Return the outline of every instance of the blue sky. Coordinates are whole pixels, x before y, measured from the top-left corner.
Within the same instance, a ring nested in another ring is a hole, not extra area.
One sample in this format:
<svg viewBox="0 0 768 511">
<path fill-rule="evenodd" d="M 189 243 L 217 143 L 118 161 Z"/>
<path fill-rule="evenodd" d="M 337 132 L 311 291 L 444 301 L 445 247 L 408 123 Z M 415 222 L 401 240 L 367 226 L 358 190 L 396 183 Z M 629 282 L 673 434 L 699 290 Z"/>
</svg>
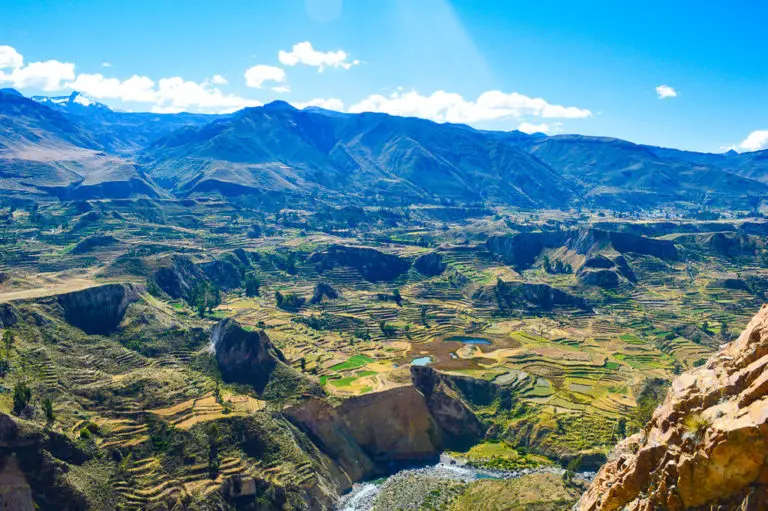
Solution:
<svg viewBox="0 0 768 511">
<path fill-rule="evenodd" d="M 768 1 L 622 2 L 525 2 L 510 0 L 383 0 L 179 1 L 16 1 L 4 4 L 0 21 L 0 87 L 18 87 L 24 94 L 66 94 L 75 88 L 115 108 L 132 110 L 221 112 L 281 99 L 303 106 L 313 104 L 346 111 L 379 111 L 468 124 L 485 129 L 516 129 L 612 136 L 643 143 L 711 152 L 768 148 L 768 56 L 765 23 L 768 18 Z"/>
</svg>

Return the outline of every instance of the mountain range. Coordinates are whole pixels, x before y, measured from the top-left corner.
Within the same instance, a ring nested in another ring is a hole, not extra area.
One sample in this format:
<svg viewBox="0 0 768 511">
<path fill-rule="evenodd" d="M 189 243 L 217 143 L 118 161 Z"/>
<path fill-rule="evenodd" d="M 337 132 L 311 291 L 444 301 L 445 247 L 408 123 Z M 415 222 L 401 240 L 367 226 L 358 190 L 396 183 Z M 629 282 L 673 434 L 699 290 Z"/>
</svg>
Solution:
<svg viewBox="0 0 768 511">
<path fill-rule="evenodd" d="M 365 203 L 373 200 L 406 203 L 486 201 L 528 208 L 580 206 L 622 208 L 671 206 L 757 208 L 768 191 L 768 152 L 711 154 L 640 145 L 614 138 L 484 131 L 465 126 L 375 113 L 345 114 L 312 107 L 302 110 L 280 101 L 226 115 L 133 113 L 115 111 L 76 92 L 69 96 L 26 98 L 14 90 L 0 89 L 0 189 L 5 196 L 71 199 L 142 196 L 181 197 L 212 193 L 243 197 L 266 194 L 319 195 L 340 201 Z"/>
</svg>

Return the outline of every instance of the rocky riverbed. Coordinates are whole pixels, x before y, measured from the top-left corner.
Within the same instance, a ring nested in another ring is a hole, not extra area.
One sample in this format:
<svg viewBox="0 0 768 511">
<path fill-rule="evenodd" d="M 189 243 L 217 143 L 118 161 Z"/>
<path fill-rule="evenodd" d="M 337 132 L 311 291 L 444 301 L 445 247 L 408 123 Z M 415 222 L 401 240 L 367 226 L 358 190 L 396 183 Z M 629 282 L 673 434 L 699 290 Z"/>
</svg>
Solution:
<svg viewBox="0 0 768 511">
<path fill-rule="evenodd" d="M 562 475 L 564 471 L 560 468 L 549 467 L 508 472 L 471 468 L 461 461 L 443 454 L 437 464 L 425 467 L 402 470 L 384 479 L 356 484 L 350 492 L 341 498 L 337 507 L 338 511 L 368 511 L 376 509 L 418 509 L 426 504 L 436 509 L 450 502 L 473 482 L 485 479 L 513 479 L 536 473 L 547 473 Z M 580 478 L 590 480 L 594 473 L 579 473 Z"/>
</svg>

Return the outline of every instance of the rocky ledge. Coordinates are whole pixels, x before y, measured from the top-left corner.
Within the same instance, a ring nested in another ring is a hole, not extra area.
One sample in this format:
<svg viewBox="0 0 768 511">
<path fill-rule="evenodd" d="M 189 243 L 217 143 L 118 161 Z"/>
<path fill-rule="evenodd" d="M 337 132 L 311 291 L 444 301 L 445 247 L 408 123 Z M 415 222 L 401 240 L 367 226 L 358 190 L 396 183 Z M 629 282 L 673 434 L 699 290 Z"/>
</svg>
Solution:
<svg viewBox="0 0 768 511">
<path fill-rule="evenodd" d="M 674 381 L 662 406 L 656 410 L 650 423 L 639 433 L 622 441 L 599 473 L 577 507 L 578 511 L 646 511 L 662 509 L 669 511 L 738 510 L 744 511 L 768 509 L 768 306 L 763 306 L 738 339 L 729 344 L 703 366 L 681 375 Z"/>
</svg>

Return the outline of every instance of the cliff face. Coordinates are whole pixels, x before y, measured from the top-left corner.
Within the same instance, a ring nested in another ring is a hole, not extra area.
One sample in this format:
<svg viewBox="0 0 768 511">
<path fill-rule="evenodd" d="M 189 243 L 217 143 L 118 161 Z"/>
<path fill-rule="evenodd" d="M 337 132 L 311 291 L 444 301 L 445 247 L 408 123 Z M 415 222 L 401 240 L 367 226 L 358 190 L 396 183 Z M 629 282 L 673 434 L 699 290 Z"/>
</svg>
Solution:
<svg viewBox="0 0 768 511">
<path fill-rule="evenodd" d="M 327 401 L 314 398 L 284 410 L 285 415 L 307 433 L 342 469 L 351 482 L 390 472 L 400 464 L 411 464 L 436 460 L 442 450 L 477 441 L 483 437 L 486 428 L 477 418 L 465 402 L 466 394 L 461 390 L 468 390 L 470 378 L 464 378 L 459 382 L 428 367 L 411 366 L 411 384 L 383 391 L 350 398 L 335 406 Z"/>
<path fill-rule="evenodd" d="M 323 252 L 316 252 L 309 257 L 309 262 L 317 264 L 318 272 L 338 266 L 347 266 L 357 269 L 364 279 L 373 282 L 394 280 L 410 269 L 410 263 L 407 259 L 391 254 L 387 254 L 371 248 L 346 246 L 342 245 L 331 245 Z"/>
<path fill-rule="evenodd" d="M 267 336 L 263 331 L 254 332 L 245 330 L 234 319 L 224 319 L 214 327 L 211 334 L 211 342 L 219 368 L 225 381 L 250 384 L 259 392 L 263 391 L 278 364 L 285 364 L 285 360 L 281 352 L 275 348 Z"/>
<path fill-rule="evenodd" d="M 60 295 L 56 298 L 63 310 L 64 316 L 67 322 L 89 334 L 106 334 L 116 329 L 122 320 L 129 305 L 138 300 L 142 288 L 129 284 L 108 284 Z"/>
<path fill-rule="evenodd" d="M 0 413 L 0 509 L 24 511 L 36 509 L 50 509 L 79 511 L 89 508 L 87 500 L 65 477 L 72 465 L 82 465 L 89 457 L 63 435 L 42 429 L 14 418 L 4 413 Z"/>
<path fill-rule="evenodd" d="M 602 468 L 577 508 L 581 511 L 647 511 L 661 509 L 669 511 L 696 510 L 768 510 L 768 306 L 763 306 L 738 339 L 714 356 L 703 366 L 679 376 L 674 382 L 662 406 L 657 409 L 651 421 L 644 430 L 620 443 L 607 464 Z"/>
</svg>

